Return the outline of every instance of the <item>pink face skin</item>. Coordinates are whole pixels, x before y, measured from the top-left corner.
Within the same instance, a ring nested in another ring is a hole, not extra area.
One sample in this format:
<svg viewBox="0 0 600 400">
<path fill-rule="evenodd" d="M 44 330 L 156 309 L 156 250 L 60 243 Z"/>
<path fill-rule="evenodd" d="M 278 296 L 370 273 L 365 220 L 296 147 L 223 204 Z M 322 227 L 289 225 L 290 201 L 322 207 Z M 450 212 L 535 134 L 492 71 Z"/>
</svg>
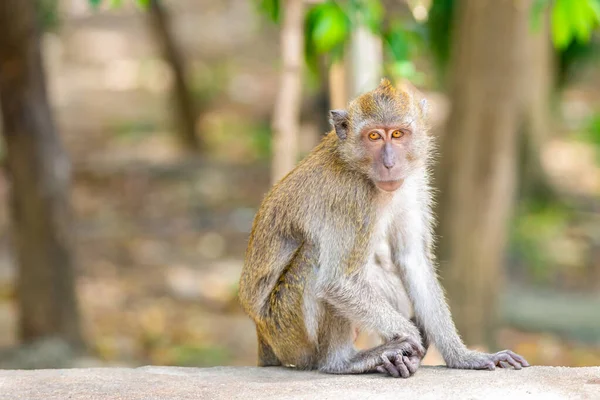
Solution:
<svg viewBox="0 0 600 400">
<path fill-rule="evenodd" d="M 379 189 L 388 192 L 392 192 L 400 188 L 404 181 L 404 177 L 409 163 L 408 148 L 412 132 L 404 127 L 392 126 L 394 127 L 369 127 L 364 129 L 362 133 L 362 139 L 368 152 L 372 160 L 373 176 L 374 182 Z"/>
</svg>

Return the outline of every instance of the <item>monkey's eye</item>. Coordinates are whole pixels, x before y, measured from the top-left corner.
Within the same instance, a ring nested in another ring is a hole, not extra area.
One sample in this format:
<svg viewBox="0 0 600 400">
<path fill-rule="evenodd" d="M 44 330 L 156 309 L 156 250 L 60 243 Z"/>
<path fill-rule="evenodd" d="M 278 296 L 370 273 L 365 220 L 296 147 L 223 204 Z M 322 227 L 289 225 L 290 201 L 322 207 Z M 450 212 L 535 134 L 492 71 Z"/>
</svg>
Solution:
<svg viewBox="0 0 600 400">
<path fill-rule="evenodd" d="M 372 132 L 370 132 L 368 136 L 370 140 L 377 140 L 381 138 L 381 135 L 378 133 L 374 131 Z"/>
<path fill-rule="evenodd" d="M 391 136 L 393 137 L 391 138 L 402 138 L 400 137 L 404 136 L 404 132 L 403 132 L 399 130 L 394 130 L 396 131 L 393 131 Z"/>
</svg>

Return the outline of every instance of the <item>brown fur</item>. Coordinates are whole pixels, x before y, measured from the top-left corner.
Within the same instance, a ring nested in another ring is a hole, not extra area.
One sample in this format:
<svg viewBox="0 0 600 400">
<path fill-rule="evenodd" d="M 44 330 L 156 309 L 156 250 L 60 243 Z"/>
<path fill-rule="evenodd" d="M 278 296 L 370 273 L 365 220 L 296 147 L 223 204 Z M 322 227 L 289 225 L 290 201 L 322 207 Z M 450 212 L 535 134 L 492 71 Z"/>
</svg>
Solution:
<svg viewBox="0 0 600 400">
<path fill-rule="evenodd" d="M 311 343 L 305 328 L 302 304 L 306 283 L 315 278 L 321 244 L 311 234 L 327 224 L 332 231 L 339 233 L 349 250 L 339 262 L 340 268 L 336 273 L 351 276 L 357 273 L 365 263 L 375 220 L 378 191 L 369 177 L 369 166 L 372 161 L 366 154 L 357 154 L 360 138 L 354 134 L 342 141 L 332 130 L 313 151 L 291 172 L 272 188 L 265 198 L 255 218 L 246 253 L 245 264 L 240 283 L 240 299 L 244 308 L 257 324 L 260 354 L 272 352 L 283 363 L 311 369 L 318 365 L 316 343 Z M 349 106 L 349 127 L 351 131 L 357 122 L 366 120 L 395 122 L 399 115 L 406 115 L 409 97 L 407 93 L 399 93 L 386 79 L 377 89 L 357 98 Z"/>
<path fill-rule="evenodd" d="M 348 111 L 335 110 L 330 113 L 334 128 L 308 156 L 267 194 L 255 218 L 250 236 L 240 283 L 239 298 L 244 309 L 257 325 L 259 365 L 283 365 L 334 373 L 386 372 L 395 377 L 414 375 L 429 339 L 435 343 L 449 366 L 456 368 L 492 368 L 500 361 L 507 361 L 516 368 L 527 365 L 525 360 L 511 352 L 486 354 L 469 351 L 459 338 L 435 273 L 428 166 L 431 159 L 432 147 L 425 123 L 426 103 L 417 99 L 411 88 L 398 89 L 384 79 L 377 89 L 360 96 L 349 104 Z M 375 330 L 385 341 L 381 346 L 358 352 L 352 347 L 356 327 Z M 400 288 L 394 285 L 401 280 L 415 311 L 414 324 L 404 315 L 396 301 Z M 371 264 L 379 253 L 394 267 L 393 272 Z M 395 129 L 407 132 L 397 139 L 389 139 Z M 368 139 L 369 132 L 380 134 L 374 139 Z"/>
<path fill-rule="evenodd" d="M 305 355 L 315 351 L 307 339 L 302 312 L 304 286 L 317 264 L 317 244 L 311 240 L 310 233 L 326 219 L 342 231 L 345 226 L 352 226 L 359 234 L 347 259 L 340 263 L 345 266 L 345 274 L 352 274 L 364 261 L 369 233 L 372 227 L 374 209 L 358 207 L 363 204 L 371 204 L 376 190 L 369 181 L 356 172 L 345 168 L 337 153 L 339 143 L 335 133 L 331 132 L 314 151 L 269 192 L 255 219 L 246 254 L 245 266 L 240 283 L 240 298 L 245 309 L 257 324 L 257 329 L 264 341 L 277 347 L 276 354 L 283 361 L 296 365 L 304 360 L 307 367 L 316 361 Z M 339 182 L 332 188 L 324 201 L 322 191 L 325 182 Z M 258 245 L 254 244 L 256 240 L 267 241 Z M 272 237 L 273 232 L 277 232 L 277 238 Z M 282 265 L 284 269 L 277 269 L 277 265 Z M 281 253 L 286 254 L 282 260 Z M 277 262 L 285 260 L 285 264 Z"/>
</svg>

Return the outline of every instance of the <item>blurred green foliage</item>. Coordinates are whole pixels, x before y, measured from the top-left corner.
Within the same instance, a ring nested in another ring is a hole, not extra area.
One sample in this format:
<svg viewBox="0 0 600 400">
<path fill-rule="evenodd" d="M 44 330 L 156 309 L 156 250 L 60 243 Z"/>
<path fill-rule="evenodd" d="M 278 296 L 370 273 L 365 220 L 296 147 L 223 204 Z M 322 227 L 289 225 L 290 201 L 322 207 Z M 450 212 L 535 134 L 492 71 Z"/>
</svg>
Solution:
<svg viewBox="0 0 600 400">
<path fill-rule="evenodd" d="M 559 88 L 564 86 L 578 66 L 589 61 L 597 56 L 599 44 L 593 40 L 593 36 L 600 24 L 600 0 L 536 0 L 532 6 L 531 17 L 531 27 L 535 30 L 540 29 L 542 20 L 548 11 L 550 13 L 551 33 L 552 40 L 558 54 L 557 84 Z"/>
<path fill-rule="evenodd" d="M 584 136 L 585 140 L 595 145 L 596 149 L 597 161 L 600 165 L 600 112 L 597 112 L 590 118 L 587 124 L 586 129 Z"/>
<path fill-rule="evenodd" d="M 264 123 L 251 126 L 251 140 L 252 148 L 258 159 L 263 160 L 268 160 L 271 154 L 272 138 L 272 134 L 271 129 L 269 124 L 265 121 Z"/>
<path fill-rule="evenodd" d="M 57 28 L 59 24 L 59 17 L 57 0 L 37 0 L 36 5 L 37 16 L 39 25 L 44 31 L 48 31 L 53 30 Z"/>
<path fill-rule="evenodd" d="M 566 49 L 569 44 L 575 40 L 581 43 L 587 43 L 591 36 L 593 30 L 597 27 L 600 22 L 600 0 L 555 0 L 552 5 L 551 16 L 551 30 L 553 43 L 557 49 L 562 50 Z M 538 0 L 539 3 L 548 0 Z"/>
<path fill-rule="evenodd" d="M 445 75 L 445 71 L 450 59 L 451 43 L 453 21 L 455 9 L 454 4 L 454 0 L 433 0 L 426 25 L 428 34 L 428 46 L 432 54 L 438 74 L 443 79 Z"/>
<path fill-rule="evenodd" d="M 143 140 L 158 130 L 157 124 L 153 121 L 140 119 L 118 121 L 108 125 L 108 131 L 113 132 L 116 138 L 126 141 L 136 141 Z"/>
<path fill-rule="evenodd" d="M 319 54 L 331 53 L 332 61 L 339 61 L 343 55 L 345 44 L 348 40 L 352 31 L 351 22 L 346 13 L 338 4 L 332 1 L 327 1 L 310 8 L 307 13 L 305 23 L 305 56 L 308 64 L 313 70 L 317 70 L 317 58 Z"/>
<path fill-rule="evenodd" d="M 174 365 L 193 367 L 198 367 L 220 365 L 225 365 L 229 361 L 231 357 L 228 349 L 223 347 L 217 346 L 180 345 L 175 347 L 173 350 L 174 354 Z"/>
<path fill-rule="evenodd" d="M 564 232 L 570 217 L 569 211 L 562 204 L 545 202 L 541 203 L 527 201 L 522 204 L 521 209 L 514 221 L 510 239 L 511 252 L 519 257 L 533 279 L 539 283 L 549 281 L 555 270 L 556 264 L 552 257 L 551 246 Z"/>
<path fill-rule="evenodd" d="M 590 141 L 600 147 L 600 111 L 590 118 L 588 125 L 588 137 Z"/>
<path fill-rule="evenodd" d="M 598 53 L 598 44 L 592 41 L 592 35 L 600 23 L 600 0 L 535 0 L 531 9 L 531 28 L 539 31 L 543 19 L 548 11 L 550 13 L 551 31 L 553 43 L 558 52 L 559 66 L 557 83 L 562 86 L 571 74 L 574 68 L 581 63 L 585 62 Z M 439 76 L 443 78 L 450 58 L 451 48 L 452 27 L 454 22 L 455 0 L 433 0 L 427 21 L 428 45 L 437 67 Z"/>
<path fill-rule="evenodd" d="M 345 49 L 351 38 L 352 32 L 360 26 L 366 27 L 373 33 L 382 38 L 390 72 L 412 80 L 417 80 L 421 77 L 412 61 L 423 46 L 426 33 L 422 26 L 412 19 L 386 15 L 385 10 L 380 0 L 351 0 L 341 1 L 327 0 L 313 5 L 308 8 L 305 19 L 305 59 L 311 73 L 317 75 L 319 67 L 319 60 L 321 56 L 326 56 L 329 62 L 333 63 L 342 59 Z M 259 10 L 273 21 L 280 22 L 281 12 L 281 0 L 256 0 Z"/>
<path fill-rule="evenodd" d="M 124 0 L 88 0 L 91 5 L 95 7 L 99 6 L 107 1 L 111 7 L 117 7 L 121 6 Z M 137 5 L 143 8 L 147 8 L 150 3 L 151 0 L 133 0 Z"/>
<path fill-rule="evenodd" d="M 278 23 L 280 16 L 280 0 L 257 0 L 257 4 L 260 11 L 264 14 L 268 16 L 273 22 Z"/>
</svg>

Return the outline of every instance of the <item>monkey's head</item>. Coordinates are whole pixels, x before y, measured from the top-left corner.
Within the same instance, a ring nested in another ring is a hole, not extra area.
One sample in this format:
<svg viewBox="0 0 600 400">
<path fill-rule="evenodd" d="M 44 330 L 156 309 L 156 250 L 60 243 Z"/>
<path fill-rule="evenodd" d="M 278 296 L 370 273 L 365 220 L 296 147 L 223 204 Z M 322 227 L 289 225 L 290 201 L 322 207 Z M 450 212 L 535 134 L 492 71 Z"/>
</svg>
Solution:
<svg viewBox="0 0 600 400">
<path fill-rule="evenodd" d="M 349 104 L 348 110 L 334 110 L 330 112 L 331 122 L 339 139 L 338 149 L 342 159 L 352 167 L 364 173 L 379 189 L 390 192 L 397 190 L 409 175 L 426 165 L 430 141 L 425 122 L 427 103 L 425 99 L 418 100 L 414 89 L 407 85 L 397 89 L 389 80 L 383 79 L 377 88 L 358 97 Z"/>
</svg>

